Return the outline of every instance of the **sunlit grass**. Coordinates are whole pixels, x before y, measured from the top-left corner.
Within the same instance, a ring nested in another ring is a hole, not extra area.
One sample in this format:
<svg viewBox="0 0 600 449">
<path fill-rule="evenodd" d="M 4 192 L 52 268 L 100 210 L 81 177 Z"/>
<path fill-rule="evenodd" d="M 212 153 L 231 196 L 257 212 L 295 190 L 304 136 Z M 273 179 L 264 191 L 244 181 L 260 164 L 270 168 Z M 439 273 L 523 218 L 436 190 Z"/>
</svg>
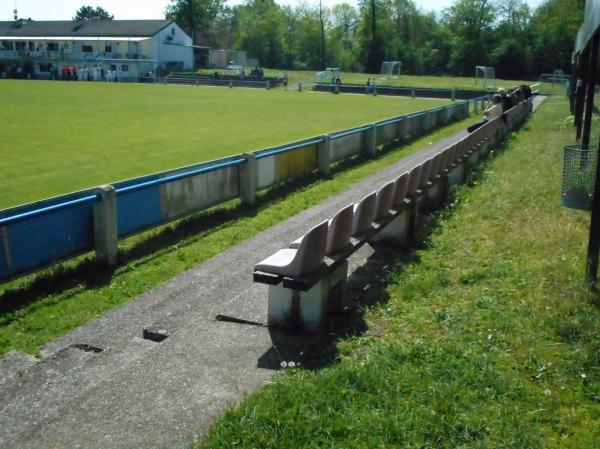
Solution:
<svg viewBox="0 0 600 449">
<path fill-rule="evenodd" d="M 567 126 L 567 106 L 561 98 L 552 98 L 505 146 L 505 151 L 486 165 L 476 186 L 460 191 L 456 205 L 442 213 L 425 247 L 414 254 L 413 262 L 393 268 L 387 279 L 390 299 L 363 312 L 369 328 L 363 335 L 338 342 L 339 363 L 315 373 L 296 367 L 230 411 L 213 426 L 203 448 L 262 447 L 284 448 L 331 447 L 356 448 L 600 448 L 600 315 L 597 298 L 583 286 L 589 214 L 563 208 L 560 203 L 562 145 L 573 142 L 573 130 Z"/>
<path fill-rule="evenodd" d="M 445 100 L 374 97 L 258 89 L 235 89 L 170 85 L 0 80 L 2 134 L 0 143 L 0 209 L 81 189 L 289 142 L 445 104 Z"/>
</svg>

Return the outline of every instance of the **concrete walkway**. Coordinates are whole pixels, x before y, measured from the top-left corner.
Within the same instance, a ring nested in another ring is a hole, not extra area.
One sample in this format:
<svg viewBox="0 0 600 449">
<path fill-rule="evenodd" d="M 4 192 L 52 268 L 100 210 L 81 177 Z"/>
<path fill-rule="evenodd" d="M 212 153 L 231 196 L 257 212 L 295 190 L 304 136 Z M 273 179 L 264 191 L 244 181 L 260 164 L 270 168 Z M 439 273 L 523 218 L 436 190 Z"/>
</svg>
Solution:
<svg viewBox="0 0 600 449">
<path fill-rule="evenodd" d="M 359 182 L 346 191 L 283 222 L 159 286 L 130 302 L 50 342 L 41 350 L 44 357 L 41 361 L 13 352 L 0 361 L 0 448 L 172 448 L 181 448 L 200 439 L 212 421 L 228 407 L 262 386 L 277 372 L 282 361 L 302 361 L 323 356 L 323 344 L 270 331 L 266 326 L 267 286 L 251 282 L 253 266 L 344 206 L 355 201 L 464 136 L 465 132 L 459 132 L 422 150 Z M 351 260 L 351 271 L 358 273 L 373 251 L 367 246 Z M 145 329 L 168 337 L 159 342 L 142 338 Z M 223 315 L 243 322 L 219 321 L 214 318 Z M 544 99 L 536 99 L 535 107 Z"/>
</svg>

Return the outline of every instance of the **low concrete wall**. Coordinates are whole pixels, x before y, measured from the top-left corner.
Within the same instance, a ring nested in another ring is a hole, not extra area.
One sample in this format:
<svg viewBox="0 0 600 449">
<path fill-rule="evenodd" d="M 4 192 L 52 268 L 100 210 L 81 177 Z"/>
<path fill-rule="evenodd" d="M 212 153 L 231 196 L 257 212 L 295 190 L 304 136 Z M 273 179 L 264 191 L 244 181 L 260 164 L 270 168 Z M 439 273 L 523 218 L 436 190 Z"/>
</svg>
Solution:
<svg viewBox="0 0 600 449">
<path fill-rule="evenodd" d="M 95 249 L 98 257 L 109 265 L 115 263 L 116 247 L 116 238 L 123 238 L 239 197 L 245 205 L 253 205 L 256 191 L 320 170 L 323 174 L 329 173 L 331 164 L 357 155 L 375 156 L 380 146 L 412 138 L 445 122 L 462 119 L 468 115 L 469 102 L 461 102 L 435 109 L 393 118 L 384 121 L 280 146 L 176 169 L 115 183 L 111 185 L 86 190 L 0 211 L 0 283 Z M 108 201 L 103 207 L 96 206 L 103 201 Z M 97 227 L 110 227 L 110 232 L 103 229 Z"/>
</svg>

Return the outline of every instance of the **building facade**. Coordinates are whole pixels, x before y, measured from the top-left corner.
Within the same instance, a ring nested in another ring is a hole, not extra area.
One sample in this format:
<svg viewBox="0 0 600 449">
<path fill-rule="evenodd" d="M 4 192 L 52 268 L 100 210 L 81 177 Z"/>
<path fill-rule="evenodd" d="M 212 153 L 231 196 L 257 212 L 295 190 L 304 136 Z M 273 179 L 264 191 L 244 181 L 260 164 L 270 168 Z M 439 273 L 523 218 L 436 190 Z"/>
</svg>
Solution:
<svg viewBox="0 0 600 449">
<path fill-rule="evenodd" d="M 64 67 L 75 67 L 79 73 L 103 73 L 109 70 L 118 76 L 118 81 L 134 81 L 143 76 L 155 74 L 159 69 L 166 70 L 192 69 L 194 65 L 192 39 L 172 20 L 99 20 L 77 21 L 43 21 L 20 20 L 0 23 L 0 62 L 6 71 L 19 67 L 22 74 L 25 69 L 28 77 L 53 78 Z"/>
</svg>

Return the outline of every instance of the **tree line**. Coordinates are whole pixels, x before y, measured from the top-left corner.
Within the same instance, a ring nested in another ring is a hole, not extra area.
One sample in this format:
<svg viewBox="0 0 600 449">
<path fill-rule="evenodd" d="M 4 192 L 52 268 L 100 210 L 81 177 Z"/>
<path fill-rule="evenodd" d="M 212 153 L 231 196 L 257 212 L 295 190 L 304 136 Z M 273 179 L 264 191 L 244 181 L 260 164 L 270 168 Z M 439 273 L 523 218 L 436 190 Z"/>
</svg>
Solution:
<svg viewBox="0 0 600 449">
<path fill-rule="evenodd" d="M 475 65 L 495 66 L 497 77 L 509 79 L 533 78 L 558 68 L 570 73 L 570 61 L 575 36 L 583 18 L 584 0 L 547 0 L 533 11 L 523 0 L 457 0 L 452 6 L 437 14 L 420 10 L 412 0 L 359 0 L 358 7 L 344 2 L 329 8 L 320 3 L 305 3 L 294 7 L 278 4 L 273 0 L 248 0 L 231 8 L 222 0 L 170 0 L 165 17 L 174 19 L 194 39 L 194 43 L 215 48 L 245 50 L 249 57 L 257 58 L 263 66 L 282 69 L 317 70 L 327 67 L 338 67 L 348 71 L 379 72 L 382 62 L 388 60 L 402 60 L 402 73 L 439 75 L 444 74 L 473 76 Z"/>
</svg>

